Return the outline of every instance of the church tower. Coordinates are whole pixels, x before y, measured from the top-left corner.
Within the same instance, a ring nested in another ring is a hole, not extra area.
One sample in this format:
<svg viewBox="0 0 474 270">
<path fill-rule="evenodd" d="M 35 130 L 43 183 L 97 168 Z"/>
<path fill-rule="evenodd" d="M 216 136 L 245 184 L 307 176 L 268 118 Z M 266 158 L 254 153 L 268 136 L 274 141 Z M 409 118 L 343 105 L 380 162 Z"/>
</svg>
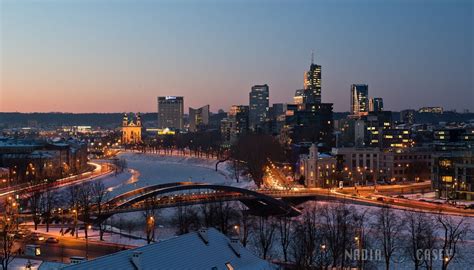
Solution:
<svg viewBox="0 0 474 270">
<path fill-rule="evenodd" d="M 123 116 L 122 127 L 124 127 L 128 126 L 128 116 L 125 112 Z"/>
<path fill-rule="evenodd" d="M 141 117 L 140 113 L 137 113 L 136 116 L 136 126 L 141 127 L 142 123 L 141 125 Z"/>
<path fill-rule="evenodd" d="M 130 121 L 129 122 L 128 114 L 125 113 L 123 117 L 122 126 L 122 138 L 121 143 L 124 145 L 137 144 L 142 142 L 141 136 L 142 126 L 140 114 L 138 112 L 135 117 L 137 119 L 134 121 L 132 116 Z"/>
</svg>

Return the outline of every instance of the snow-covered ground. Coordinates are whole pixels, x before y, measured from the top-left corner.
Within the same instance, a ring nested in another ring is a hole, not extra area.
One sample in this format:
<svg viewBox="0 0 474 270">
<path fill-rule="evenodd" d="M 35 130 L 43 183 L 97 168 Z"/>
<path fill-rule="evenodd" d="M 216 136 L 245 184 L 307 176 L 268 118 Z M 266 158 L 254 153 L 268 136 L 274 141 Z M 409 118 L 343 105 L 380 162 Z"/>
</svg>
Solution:
<svg viewBox="0 0 474 270">
<path fill-rule="evenodd" d="M 254 183 L 244 178 L 238 184 L 233 177 L 228 163 L 220 163 L 216 172 L 215 165 L 217 161 L 213 159 L 204 159 L 192 157 L 172 156 L 166 156 L 155 154 L 146 154 L 134 152 L 126 152 L 119 154 L 119 158 L 126 159 L 128 169 L 126 173 L 111 176 L 103 178 L 102 181 L 111 192 L 110 196 L 115 196 L 134 189 L 147 186 L 166 183 L 187 181 L 194 182 L 199 182 L 246 187 L 254 187 Z"/>
<path fill-rule="evenodd" d="M 458 254 L 450 264 L 448 269 L 461 270 L 474 269 L 472 266 L 474 263 L 474 256 L 472 255 L 474 252 L 474 218 L 472 217 L 451 216 L 454 222 L 458 222 L 464 218 L 464 222 L 468 227 L 470 229 L 458 247 Z M 366 212 L 366 219 L 365 221 L 369 226 L 376 221 L 375 214 L 380 208 L 376 206 L 371 206 L 355 204 L 348 204 L 348 207 L 354 207 L 353 209 L 361 213 Z M 414 269 L 411 260 L 402 254 L 398 254 L 392 263 L 391 269 L 396 269 L 405 270 Z M 334 202 L 322 201 L 310 201 L 300 205 L 305 209 L 310 209 L 313 207 L 320 207 L 324 208 L 334 204 Z M 404 214 L 409 210 L 397 209 L 393 208 L 395 215 L 401 220 L 404 218 Z M 373 261 L 372 264 L 378 269 L 384 269 L 384 262 L 383 259 L 380 261 Z M 274 247 L 272 255 L 277 259 L 279 256 L 279 248 L 278 243 Z M 434 261 L 434 269 L 441 269 L 441 261 Z M 443 233 L 439 227 L 437 230 L 437 236 L 440 241 Z M 427 213 L 428 216 L 434 218 L 438 215 Z"/>
<path fill-rule="evenodd" d="M 120 231 L 119 229 L 108 226 L 107 230 L 104 234 L 104 242 L 111 243 L 128 246 L 142 246 L 146 244 L 146 240 L 138 237 L 128 237 L 126 232 L 119 233 Z M 53 236 L 59 239 L 66 238 L 76 238 L 69 233 L 62 236 L 60 232 L 61 229 L 59 225 L 55 224 L 49 228 L 49 230 L 47 233 L 45 226 L 41 226 L 35 231 L 32 227 L 33 223 L 29 223 L 31 232 L 32 231 L 49 236 Z M 99 230 L 94 228 L 88 231 L 88 237 L 90 241 L 100 241 L 99 234 Z M 79 230 L 78 235 L 78 239 L 85 240 L 84 230 Z"/>
<path fill-rule="evenodd" d="M 119 158 L 124 158 L 127 162 L 128 167 L 126 171 L 117 175 L 111 175 L 99 178 L 110 191 L 110 196 L 112 197 L 134 189 L 151 185 L 183 181 L 202 182 L 251 188 L 256 185 L 242 177 L 240 183 L 237 183 L 233 176 L 229 163 L 223 163 L 219 164 L 218 171 L 215 171 L 215 165 L 217 161 L 213 159 L 202 159 L 193 157 L 173 156 L 165 156 L 157 154 L 146 154 L 134 152 L 124 152 L 119 155 Z M 161 240 L 173 237 L 176 231 L 172 226 L 169 221 L 175 211 L 172 209 L 161 209 L 157 216 L 156 239 Z M 121 233 L 130 234 L 139 237 L 145 238 L 144 225 L 145 227 L 143 213 L 135 212 L 137 213 L 127 213 L 116 215 L 112 218 L 112 223 L 122 220 L 134 221 L 139 224 L 129 232 L 122 230 Z M 474 254 L 474 234 L 470 233 L 464 244 L 462 252 L 466 254 L 459 262 L 455 262 L 451 265 L 452 269 L 469 269 L 464 266 L 474 264 L 474 258 L 468 254 Z M 129 238 L 119 234 L 114 234 L 106 233 L 105 237 L 107 242 L 110 242 L 127 245 L 143 245 L 147 243 L 143 240 Z M 372 206 L 352 205 L 358 210 L 362 211 L 367 210 L 371 212 L 377 211 L 378 207 Z M 302 206 L 308 208 L 315 204 L 324 206 L 332 202 L 308 202 Z M 271 257 L 278 258 L 279 256 L 278 248 L 276 246 Z M 411 267 L 404 267 L 403 263 L 395 265 L 396 269 L 411 269 Z M 471 228 L 474 228 L 474 217 L 467 220 Z M 394 210 L 401 217 L 406 210 Z M 94 231 L 91 236 L 98 238 L 98 232 Z M 423 198 L 428 199 L 431 194 L 425 194 Z M 118 228 L 109 228 L 115 232 Z"/>
<path fill-rule="evenodd" d="M 216 172 L 215 165 L 218 161 L 214 159 L 204 159 L 192 157 L 174 156 L 165 156 L 157 154 L 145 154 L 138 152 L 122 152 L 118 157 L 126 160 L 127 164 L 127 168 L 124 172 L 116 174 L 113 173 L 106 176 L 96 178 L 95 181 L 101 181 L 109 191 L 108 199 L 134 189 L 147 186 L 152 185 L 183 181 L 200 182 L 251 188 L 255 187 L 254 183 L 245 177 L 240 177 L 238 184 L 233 176 L 229 162 L 220 163 Z M 174 236 L 176 229 L 171 227 L 167 222 L 174 213 L 174 209 L 163 209 L 159 211 L 159 215 L 163 220 L 157 220 L 156 239 L 163 240 Z M 128 233 L 122 230 L 122 234 L 106 233 L 105 240 L 108 242 L 126 245 L 140 246 L 146 244 L 146 240 L 134 239 L 123 236 Z M 143 221 L 143 214 L 139 212 L 137 213 L 129 213 L 119 214 L 112 217 L 112 222 L 115 223 L 122 221 Z M 144 227 L 139 224 L 137 229 L 132 230 L 130 234 L 143 238 L 145 238 Z M 66 188 L 58 189 L 62 197 L 68 196 Z M 52 228 L 49 234 L 54 234 L 59 235 L 59 228 Z M 98 238 L 98 231 L 92 231 L 90 239 Z M 116 228 L 108 228 L 115 232 L 120 231 Z M 44 229 L 40 229 L 39 232 L 44 232 Z M 67 202 L 67 197 L 63 199 Z"/>
<path fill-rule="evenodd" d="M 418 200 L 422 200 L 430 202 L 446 203 L 446 200 L 444 199 L 440 199 L 436 198 L 436 196 L 435 192 L 429 192 L 427 193 L 419 193 L 403 195 L 405 198 L 410 199 Z M 456 200 L 456 205 L 464 206 L 473 205 L 474 203 L 474 202 L 470 201 Z"/>
</svg>

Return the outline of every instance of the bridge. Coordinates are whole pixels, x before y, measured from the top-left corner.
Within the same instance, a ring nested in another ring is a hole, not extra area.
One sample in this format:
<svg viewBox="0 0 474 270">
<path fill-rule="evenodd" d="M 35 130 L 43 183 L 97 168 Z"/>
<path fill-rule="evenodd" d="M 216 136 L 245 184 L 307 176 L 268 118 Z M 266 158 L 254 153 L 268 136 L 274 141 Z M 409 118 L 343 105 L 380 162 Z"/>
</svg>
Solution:
<svg viewBox="0 0 474 270">
<path fill-rule="evenodd" d="M 248 207 L 249 214 L 260 216 L 270 216 L 274 215 L 289 216 L 296 216 L 300 214 L 300 211 L 282 199 L 275 198 L 268 194 L 252 190 L 237 187 L 204 183 L 182 182 L 176 182 L 149 186 L 137 189 L 124 193 L 113 198 L 104 204 L 104 210 L 102 210 L 100 216 L 95 210 L 95 214 L 98 220 L 106 219 L 115 214 L 153 209 L 217 202 L 232 201 L 239 201 Z"/>
<path fill-rule="evenodd" d="M 429 183 L 421 183 L 398 185 L 377 186 L 377 190 L 373 187 L 363 187 L 357 188 L 351 187 L 335 190 L 319 188 L 305 188 L 288 190 L 262 189 L 252 190 L 236 187 L 204 183 L 182 182 L 176 182 L 142 187 L 117 196 L 108 201 L 99 215 L 97 210 L 93 211 L 94 222 L 99 222 L 110 217 L 115 214 L 153 209 L 229 201 L 239 201 L 248 207 L 249 214 L 259 216 L 296 216 L 302 213 L 293 206 L 311 200 L 328 200 L 346 201 L 357 204 L 375 206 L 389 205 L 400 208 L 435 213 L 442 211 L 449 214 L 474 216 L 474 210 L 468 210 L 425 202 L 421 202 L 403 198 L 394 198 L 390 197 L 393 193 L 414 192 L 426 189 Z"/>
</svg>

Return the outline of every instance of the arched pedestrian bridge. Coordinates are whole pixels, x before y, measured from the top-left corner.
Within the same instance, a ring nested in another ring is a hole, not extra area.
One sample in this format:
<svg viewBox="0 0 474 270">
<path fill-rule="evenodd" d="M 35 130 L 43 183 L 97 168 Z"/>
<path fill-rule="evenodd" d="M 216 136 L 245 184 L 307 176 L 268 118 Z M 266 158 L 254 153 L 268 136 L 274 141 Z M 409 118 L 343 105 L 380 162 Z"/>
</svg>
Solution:
<svg viewBox="0 0 474 270">
<path fill-rule="evenodd" d="M 206 203 L 229 201 L 239 201 L 248 207 L 251 214 L 261 216 L 279 215 L 286 216 L 295 216 L 300 214 L 299 210 L 284 201 L 256 191 L 237 187 L 204 183 L 182 182 L 176 182 L 149 186 L 133 190 L 117 196 L 105 203 L 105 208 L 99 216 L 97 214 L 97 219 L 105 219 L 115 214 L 129 212 L 146 210 L 152 208 L 163 208 Z"/>
</svg>

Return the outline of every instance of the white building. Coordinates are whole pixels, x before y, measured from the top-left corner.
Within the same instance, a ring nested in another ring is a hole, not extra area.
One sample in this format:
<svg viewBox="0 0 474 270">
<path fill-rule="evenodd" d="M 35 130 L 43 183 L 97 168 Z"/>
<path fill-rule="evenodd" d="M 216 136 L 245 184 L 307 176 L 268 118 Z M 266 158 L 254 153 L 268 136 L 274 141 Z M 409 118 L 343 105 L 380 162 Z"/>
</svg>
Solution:
<svg viewBox="0 0 474 270">
<path fill-rule="evenodd" d="M 332 186 L 334 185 L 332 176 L 336 173 L 336 160 L 333 156 L 325 154 L 318 154 L 318 147 L 313 143 L 309 149 L 309 153 L 306 155 L 300 155 L 299 164 L 300 167 L 299 170 L 301 176 L 304 176 L 304 183 L 305 187 L 321 187 Z"/>
</svg>

